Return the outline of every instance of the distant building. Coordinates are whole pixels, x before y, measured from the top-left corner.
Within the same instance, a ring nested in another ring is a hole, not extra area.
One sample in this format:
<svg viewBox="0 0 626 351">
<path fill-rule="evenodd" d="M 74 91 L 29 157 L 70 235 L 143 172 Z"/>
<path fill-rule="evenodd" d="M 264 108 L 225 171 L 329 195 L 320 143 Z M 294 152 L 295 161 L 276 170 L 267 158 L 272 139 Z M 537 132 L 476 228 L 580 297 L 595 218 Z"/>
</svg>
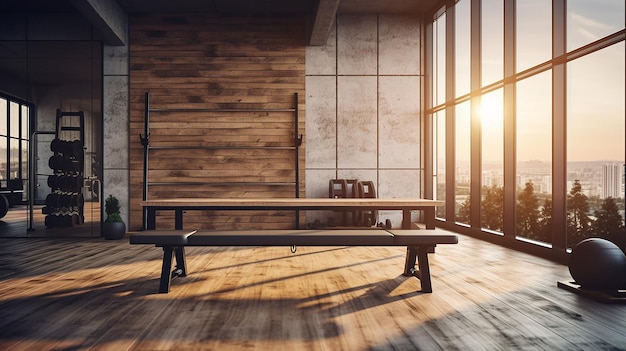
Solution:
<svg viewBox="0 0 626 351">
<path fill-rule="evenodd" d="M 611 163 L 609 164 L 603 164 L 602 167 L 601 194 L 601 198 L 613 197 L 614 198 L 622 198 L 624 195 L 624 165 L 616 163 Z"/>
</svg>

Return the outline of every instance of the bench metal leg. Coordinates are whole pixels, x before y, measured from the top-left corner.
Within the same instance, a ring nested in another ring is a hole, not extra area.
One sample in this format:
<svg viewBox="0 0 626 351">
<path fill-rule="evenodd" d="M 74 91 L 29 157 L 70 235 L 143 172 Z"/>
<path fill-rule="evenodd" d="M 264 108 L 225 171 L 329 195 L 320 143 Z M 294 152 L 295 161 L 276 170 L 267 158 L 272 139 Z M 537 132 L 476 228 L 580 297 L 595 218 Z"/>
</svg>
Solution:
<svg viewBox="0 0 626 351">
<path fill-rule="evenodd" d="M 184 246 L 178 246 L 174 248 L 176 257 L 176 268 L 174 272 L 176 276 L 185 277 L 186 275 L 186 257 L 184 249 Z"/>
<path fill-rule="evenodd" d="M 159 290 L 160 293 L 169 293 L 172 278 L 179 276 L 183 277 L 186 276 L 186 259 L 184 250 L 184 246 L 164 246 L 163 249 L 164 253 L 163 258 Z M 175 255 L 176 261 L 176 267 L 172 272 L 172 257 Z"/>
<path fill-rule="evenodd" d="M 405 262 L 404 276 L 414 276 L 420 279 L 421 287 L 423 292 L 432 293 L 432 287 L 429 267 L 428 254 L 433 248 L 430 244 L 425 246 L 411 246 L 407 247 L 406 261 Z M 416 260 L 418 265 L 418 269 L 415 268 Z"/>
</svg>

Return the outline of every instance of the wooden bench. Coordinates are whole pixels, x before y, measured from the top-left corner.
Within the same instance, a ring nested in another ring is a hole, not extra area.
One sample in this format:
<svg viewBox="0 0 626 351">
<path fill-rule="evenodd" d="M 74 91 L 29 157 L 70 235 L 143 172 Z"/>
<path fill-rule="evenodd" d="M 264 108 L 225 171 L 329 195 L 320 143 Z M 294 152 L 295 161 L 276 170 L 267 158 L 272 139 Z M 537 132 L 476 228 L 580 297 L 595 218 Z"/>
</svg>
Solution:
<svg viewBox="0 0 626 351">
<path fill-rule="evenodd" d="M 340 246 L 407 246 L 407 251 L 403 275 L 417 277 L 421 283 L 421 291 L 431 293 L 432 289 L 428 259 L 428 253 L 432 251 L 437 244 L 457 244 L 459 239 L 456 235 L 434 230 L 418 230 L 394 229 L 384 230 L 380 229 L 364 230 L 353 229 L 331 230 L 228 230 L 224 231 L 148 230 L 135 233 L 130 235 L 130 244 L 149 244 L 162 247 L 164 251 L 162 265 L 159 292 L 164 293 L 169 292 L 172 278 L 187 276 L 187 267 L 185 255 L 185 246 Z M 176 267 L 172 270 L 172 259 L 176 258 Z"/>
</svg>

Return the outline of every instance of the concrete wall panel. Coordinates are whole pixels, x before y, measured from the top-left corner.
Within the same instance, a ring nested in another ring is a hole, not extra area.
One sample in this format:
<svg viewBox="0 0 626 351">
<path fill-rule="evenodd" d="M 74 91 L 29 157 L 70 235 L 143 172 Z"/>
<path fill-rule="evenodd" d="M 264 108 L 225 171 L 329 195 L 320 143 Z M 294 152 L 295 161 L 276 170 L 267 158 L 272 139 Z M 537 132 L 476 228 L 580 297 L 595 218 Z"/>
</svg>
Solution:
<svg viewBox="0 0 626 351">
<path fill-rule="evenodd" d="M 306 162 L 308 168 L 334 168 L 336 165 L 336 139 L 337 135 L 336 120 L 336 77 L 332 76 L 310 76 L 306 78 L 306 105 L 307 119 L 305 139 L 307 145 L 315 145 L 311 148 L 306 147 Z"/>
<path fill-rule="evenodd" d="M 129 195 L 130 190 L 129 167 L 129 99 L 128 92 L 129 76 L 104 75 L 103 80 L 103 120 L 103 195 L 106 199 L 110 193 L 119 199 L 122 207 L 121 214 L 128 228 L 130 216 Z M 105 58 L 105 71 L 108 64 Z"/>
<path fill-rule="evenodd" d="M 122 76 L 104 76 L 104 100 L 108 102 L 104 107 L 104 126 L 103 135 L 104 139 L 103 160 L 104 168 L 128 169 L 129 159 L 128 151 L 129 145 L 128 130 L 129 126 L 128 113 L 128 77 Z"/>
<path fill-rule="evenodd" d="M 368 76 L 339 76 L 338 80 L 337 121 L 337 150 L 338 168 L 375 168 L 377 164 L 377 101 L 377 82 L 376 77 Z"/>
<path fill-rule="evenodd" d="M 375 185 L 377 192 L 378 190 L 378 174 L 376 169 L 339 169 L 338 172 L 338 179 L 357 179 L 360 181 L 373 181 Z"/>
<path fill-rule="evenodd" d="M 337 73 L 340 75 L 375 75 L 377 72 L 377 17 L 373 15 L 339 15 L 337 18 Z"/>
<path fill-rule="evenodd" d="M 420 95 L 420 78 L 416 76 L 380 76 L 379 83 L 379 166 L 383 168 L 418 168 L 420 164 L 420 105 L 419 101 Z"/>
<path fill-rule="evenodd" d="M 106 63 L 103 68 L 104 70 L 104 75 L 129 75 L 129 55 L 127 46 L 104 46 L 103 51 L 103 58 Z"/>
<path fill-rule="evenodd" d="M 375 182 L 378 198 L 421 197 L 423 180 L 421 135 L 422 115 L 420 57 L 420 19 L 403 16 L 366 14 L 368 15 L 338 15 L 336 45 L 331 37 L 326 48 L 307 48 L 307 159 L 307 197 L 328 197 L 328 182 L 331 178 L 369 180 Z M 332 111 L 330 106 L 321 106 L 325 103 L 337 106 L 337 126 L 336 133 L 337 163 L 323 162 L 324 155 L 329 155 L 329 145 L 323 143 L 333 137 L 325 134 L 322 139 L 316 129 L 325 129 L 321 111 Z M 394 228 L 401 225 L 401 214 L 396 211 L 380 211 L 378 223 L 390 219 Z M 336 76 L 332 76 L 331 58 L 321 54 L 337 51 Z M 336 79 L 336 100 L 332 101 L 329 91 L 332 79 Z M 308 223 L 318 218 L 325 224 L 323 213 L 307 214 Z M 329 213 L 329 217 L 338 218 L 337 214 Z M 413 220 L 417 220 L 419 215 L 413 214 Z"/>
<path fill-rule="evenodd" d="M 379 16 L 379 35 L 378 39 L 379 51 L 379 74 L 384 75 L 416 75 L 420 74 L 420 22 L 412 17 L 385 15 Z"/>
<path fill-rule="evenodd" d="M 337 37 L 336 24 L 328 37 L 326 45 L 322 46 L 308 46 L 306 49 L 306 75 L 335 75 L 337 72 Z"/>
<path fill-rule="evenodd" d="M 381 198 L 418 198 L 423 196 L 421 185 L 423 181 L 423 170 L 381 170 L 379 173 L 379 179 L 378 196 Z M 393 227 L 400 227 L 402 219 L 401 213 L 397 211 L 381 211 L 379 214 L 379 222 L 384 222 L 385 219 L 391 219 Z M 419 213 L 415 212 L 412 215 L 412 221 L 419 221 Z"/>
<path fill-rule="evenodd" d="M 329 195 L 329 181 L 336 178 L 336 173 L 334 169 L 325 169 L 321 170 L 317 169 L 312 170 L 308 169 L 306 172 L 307 185 L 306 190 L 306 198 L 327 198 Z M 327 223 L 329 216 L 333 215 L 333 211 L 306 211 L 306 223 L 313 223 L 316 219 L 323 223 Z"/>
</svg>

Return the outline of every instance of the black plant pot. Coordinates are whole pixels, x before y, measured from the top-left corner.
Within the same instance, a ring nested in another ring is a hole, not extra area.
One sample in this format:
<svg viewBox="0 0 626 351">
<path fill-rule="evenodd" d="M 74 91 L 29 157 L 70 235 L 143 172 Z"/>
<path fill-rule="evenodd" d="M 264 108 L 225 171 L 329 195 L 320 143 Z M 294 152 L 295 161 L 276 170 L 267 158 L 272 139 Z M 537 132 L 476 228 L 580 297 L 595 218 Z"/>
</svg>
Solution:
<svg viewBox="0 0 626 351">
<path fill-rule="evenodd" d="M 119 240 L 124 238 L 126 231 L 126 227 L 124 222 L 102 222 L 102 232 L 106 240 Z"/>
</svg>

